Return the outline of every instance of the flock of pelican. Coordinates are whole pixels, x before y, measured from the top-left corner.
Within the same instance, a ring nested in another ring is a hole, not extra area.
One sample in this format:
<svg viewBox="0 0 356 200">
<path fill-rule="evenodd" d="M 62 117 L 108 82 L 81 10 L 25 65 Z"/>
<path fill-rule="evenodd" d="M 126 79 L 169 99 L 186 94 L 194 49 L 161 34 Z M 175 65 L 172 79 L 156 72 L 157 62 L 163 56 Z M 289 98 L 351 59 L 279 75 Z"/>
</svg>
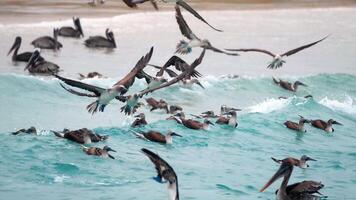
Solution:
<svg viewBox="0 0 356 200">
<path fill-rule="evenodd" d="M 208 23 L 204 18 L 183 0 L 162 1 L 163 2 L 174 2 L 176 19 L 181 33 L 188 41 L 182 40 L 177 44 L 176 53 L 181 54 L 187 54 L 197 47 L 202 48 L 201 55 L 190 64 L 178 56 L 174 55 L 162 66 L 151 64 L 150 60 L 153 55 L 154 47 L 150 48 L 146 54 L 139 58 L 135 66 L 121 79 L 111 87 L 107 88 L 100 87 L 64 77 L 59 75 L 60 67 L 54 63 L 48 61 L 40 55 L 40 49 L 51 49 L 55 51 L 65 47 L 58 41 L 58 37 L 83 38 L 84 34 L 79 18 L 73 17 L 74 27 L 68 27 L 54 28 L 53 36 L 42 36 L 30 42 L 36 49 L 32 52 L 18 53 L 22 39 L 18 35 L 8 54 L 13 53 L 12 58 L 13 62 L 27 62 L 25 69 L 31 73 L 52 75 L 60 81 L 60 86 L 71 94 L 93 98 L 93 102 L 86 107 L 89 113 L 104 112 L 107 105 L 112 101 L 116 100 L 126 103 L 121 107 L 121 111 L 128 115 L 132 115 L 144 104 L 140 101 L 145 95 L 181 82 L 187 84 L 196 84 L 205 89 L 198 79 L 203 75 L 195 69 L 202 63 L 206 49 L 217 53 L 221 53 L 231 56 L 238 56 L 240 52 L 256 52 L 266 54 L 274 58 L 266 68 L 275 69 L 280 68 L 285 63 L 284 58 L 295 54 L 325 40 L 328 36 L 316 41 L 288 51 L 282 54 L 276 54 L 267 50 L 255 48 L 237 49 L 226 49 L 222 50 L 213 46 L 207 39 L 201 39 L 195 35 L 183 17 L 180 8 L 184 8 L 210 27 L 216 31 L 223 32 Z M 280 164 L 279 169 L 262 188 L 260 192 L 264 191 L 274 182 L 283 177 L 282 183 L 276 194 L 278 200 L 308 200 L 326 198 L 318 192 L 324 186 L 320 182 L 310 181 L 305 181 L 288 185 L 289 180 L 295 167 L 304 168 L 308 167 L 307 161 L 316 161 L 305 155 L 299 159 L 289 158 L 280 160 L 273 158 L 271 159 Z M 199 115 L 192 115 L 196 119 L 188 119 L 179 105 L 170 105 L 162 99 L 147 98 L 146 101 L 151 111 L 161 109 L 171 116 L 166 120 L 173 120 L 187 128 L 198 130 L 205 129 L 210 125 L 215 125 L 210 121 L 215 118 L 215 123 L 230 126 L 236 128 L 238 124 L 237 119 L 237 112 L 242 110 L 222 105 L 220 114 L 216 114 L 212 111 L 203 112 Z M 168 182 L 169 200 L 179 200 L 178 177 L 172 167 L 158 155 L 147 149 L 142 148 L 142 152 L 154 163 L 157 173 L 157 182 Z M 172 145 L 173 137 L 183 137 L 173 131 L 163 134 L 155 130 L 139 131 L 133 128 L 148 125 L 144 113 L 135 114 L 135 120 L 132 124 L 133 129 L 130 131 L 137 137 L 148 141 Z M 108 136 L 99 135 L 90 130 L 85 128 L 76 130 L 53 131 L 55 136 L 73 141 L 82 144 L 87 144 L 107 140 Z M 330 132 L 334 131 L 331 125 L 340 123 L 332 119 L 326 122 L 322 120 L 309 120 L 301 116 L 299 122 L 288 121 L 284 123 L 287 128 L 301 132 L 305 131 L 304 123 L 309 123 L 314 127 Z M 117 48 L 113 32 L 109 29 L 105 29 L 105 36 L 91 36 L 83 42 L 87 48 Z M 107 146 L 103 148 L 82 146 L 83 151 L 87 154 L 115 159 L 109 152 L 114 150 Z M 296 93 L 298 86 L 308 86 L 300 81 L 293 83 L 284 80 L 273 78 L 274 82 L 282 88 Z M 136 79 L 145 79 L 147 87 L 140 92 L 128 94 Z M 139 4 L 149 1 L 158 10 L 157 2 L 153 0 L 122 0 L 130 7 L 135 7 Z M 36 134 L 36 129 L 32 126 L 30 129 L 22 129 L 13 133 L 15 136 L 21 133 Z M 146 66 L 151 66 L 159 70 L 156 75 L 150 75 L 144 71 Z M 99 72 L 93 72 L 86 75 L 81 75 L 80 79 L 98 77 L 103 77 Z M 171 80 L 163 78 L 166 72 Z M 96 4 L 96 0 L 90 3 Z M 175 69 L 169 69 L 172 65 Z M 101 4 L 106 1 L 100 0 Z M 72 88 L 82 89 L 81 91 Z M 312 97 L 309 94 L 306 98 Z"/>
</svg>

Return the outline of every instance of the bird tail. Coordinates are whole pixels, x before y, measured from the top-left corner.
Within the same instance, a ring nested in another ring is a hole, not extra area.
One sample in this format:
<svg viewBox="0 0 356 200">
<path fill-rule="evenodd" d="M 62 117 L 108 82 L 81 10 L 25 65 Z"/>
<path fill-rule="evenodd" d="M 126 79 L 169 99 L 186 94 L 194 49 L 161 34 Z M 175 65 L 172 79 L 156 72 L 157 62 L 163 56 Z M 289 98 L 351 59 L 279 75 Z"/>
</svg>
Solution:
<svg viewBox="0 0 356 200">
<path fill-rule="evenodd" d="M 130 130 L 137 138 L 146 139 L 143 135 L 144 134 L 134 131 L 135 130 Z"/>
<path fill-rule="evenodd" d="M 99 101 L 98 100 L 88 105 L 87 108 L 88 112 L 92 114 L 92 115 L 97 112 L 99 105 Z"/>
<path fill-rule="evenodd" d="M 127 115 L 131 115 L 133 112 L 134 114 L 133 109 L 134 108 L 129 107 L 131 106 L 126 105 L 122 107 L 121 108 L 121 112 L 124 112 L 126 116 Z"/>
<path fill-rule="evenodd" d="M 189 45 L 189 43 L 183 40 L 182 40 L 177 44 L 176 48 L 176 52 L 175 53 L 183 54 L 187 54 L 192 52 L 192 48 Z"/>
<path fill-rule="evenodd" d="M 279 84 L 280 83 L 276 78 L 272 77 L 272 78 L 274 82 L 274 83 Z"/>
</svg>

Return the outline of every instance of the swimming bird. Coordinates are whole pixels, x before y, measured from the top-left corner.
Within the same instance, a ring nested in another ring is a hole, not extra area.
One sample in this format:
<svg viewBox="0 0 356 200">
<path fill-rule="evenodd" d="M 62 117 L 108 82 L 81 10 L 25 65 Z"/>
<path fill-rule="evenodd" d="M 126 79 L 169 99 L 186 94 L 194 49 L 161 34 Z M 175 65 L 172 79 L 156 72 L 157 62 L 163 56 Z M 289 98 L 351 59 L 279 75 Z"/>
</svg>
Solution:
<svg viewBox="0 0 356 200">
<path fill-rule="evenodd" d="M 260 191 L 261 192 L 265 191 L 270 185 L 280 178 L 283 177 L 282 183 L 280 187 L 276 192 L 277 200 L 317 200 L 322 198 L 314 194 L 316 193 L 320 194 L 319 190 L 325 186 L 320 182 L 310 181 L 305 181 L 292 184 L 293 185 L 287 185 L 293 171 L 294 166 L 297 165 L 294 159 L 287 158 L 281 161 L 281 165 L 277 172 L 273 175 L 271 179 L 266 183 Z"/>
<path fill-rule="evenodd" d="M 196 36 L 192 31 L 186 22 L 181 13 L 180 9 L 178 5 L 175 6 L 176 12 L 176 19 L 180 29 L 182 35 L 189 39 L 189 42 L 182 40 L 177 44 L 176 53 L 185 54 L 187 54 L 191 52 L 193 47 L 200 47 L 206 49 L 211 50 L 215 52 L 233 56 L 238 56 L 238 54 L 236 53 L 232 53 L 226 52 L 212 46 L 209 40 L 205 39 L 201 39 Z"/>
<path fill-rule="evenodd" d="M 329 133 L 334 132 L 334 128 L 332 126 L 333 124 L 342 125 L 342 124 L 332 119 L 330 119 L 326 122 L 320 119 L 316 119 L 318 120 L 311 120 L 311 125 L 316 128 L 321 129 Z"/>
<path fill-rule="evenodd" d="M 167 112 L 165 113 L 169 113 L 168 104 L 167 102 L 162 99 L 161 99 L 158 101 L 155 99 L 151 97 L 146 99 L 147 105 L 151 107 L 150 111 L 153 111 L 157 109 L 163 109 Z"/>
<path fill-rule="evenodd" d="M 115 48 L 117 47 L 116 44 L 113 32 L 111 31 L 107 28 L 105 32 L 106 38 L 101 36 L 91 36 L 87 39 L 84 42 L 85 46 L 89 47 L 90 48 Z"/>
<path fill-rule="evenodd" d="M 174 132 L 170 131 L 165 135 L 157 131 L 151 131 L 145 132 L 141 131 L 137 132 L 136 131 L 132 131 L 137 137 L 143 139 L 148 140 L 154 142 L 166 144 L 172 144 L 173 142 L 173 137 L 175 136 L 179 137 L 183 137 L 182 136 Z"/>
<path fill-rule="evenodd" d="M 31 56 L 24 70 L 28 70 L 30 73 L 39 74 L 44 74 L 49 75 L 56 74 L 60 71 L 60 67 L 57 64 L 44 60 L 43 59 L 40 55 L 40 49 L 35 49 L 35 50 Z"/>
<path fill-rule="evenodd" d="M 303 169 L 305 169 L 309 167 L 309 164 L 308 166 L 307 161 L 318 161 L 314 159 L 307 156 L 308 155 L 304 155 L 299 159 L 298 159 L 290 157 L 280 160 L 272 157 L 270 158 L 277 163 L 282 164 L 283 162 L 287 162 L 289 158 L 290 159 L 294 161 L 293 162 L 294 166 L 299 167 Z"/>
<path fill-rule="evenodd" d="M 58 34 L 59 36 L 68 37 L 72 37 L 77 38 L 84 37 L 83 31 L 81 26 L 80 19 L 77 17 L 73 17 L 73 21 L 75 28 L 67 26 L 59 28 Z"/>
<path fill-rule="evenodd" d="M 137 8 L 137 4 L 143 3 L 146 2 L 146 1 L 129 0 L 123 0 L 123 1 L 128 7 L 133 8 Z M 156 0 L 146 0 L 149 1 L 150 1 L 153 6 L 156 10 L 159 10 L 159 8 L 158 8 Z"/>
<path fill-rule="evenodd" d="M 300 51 L 301 51 L 315 45 L 320 42 L 326 39 L 328 36 L 325 37 L 315 42 L 305 45 L 299 47 L 286 52 L 282 54 L 275 54 L 267 50 L 255 48 L 247 49 L 225 49 L 229 51 L 240 52 L 250 52 L 250 51 L 263 53 L 269 55 L 274 58 L 273 59 L 272 61 L 267 67 L 267 68 L 272 69 L 276 69 L 282 67 L 285 62 L 283 59 L 283 57 L 287 57 L 297 53 Z"/>
<path fill-rule="evenodd" d="M 168 186 L 169 200 L 179 200 L 179 199 L 178 178 L 173 168 L 163 159 L 156 154 L 149 150 L 144 148 L 140 149 L 151 161 L 155 166 L 155 168 L 157 172 L 157 177 L 154 179 L 158 182 L 163 183 L 162 179 L 163 180 L 165 180 L 168 184 Z"/>
<path fill-rule="evenodd" d="M 67 129 L 65 129 L 61 132 L 55 131 L 51 131 L 58 137 L 63 138 L 82 144 L 87 144 L 94 143 L 106 140 L 108 139 L 108 136 L 102 136 L 98 134 L 97 134 L 90 130 L 86 128 L 84 128 L 80 129 L 71 131 Z"/>
<path fill-rule="evenodd" d="M 275 84 L 279 85 L 282 88 L 286 90 L 293 91 L 291 92 L 296 92 L 298 88 L 299 84 L 300 85 L 307 87 L 307 85 L 299 81 L 294 82 L 294 84 L 293 84 L 290 82 L 279 79 L 279 81 L 273 77 L 272 77 Z"/>
<path fill-rule="evenodd" d="M 58 40 L 59 29 L 55 28 L 53 31 L 53 38 L 49 36 L 43 36 L 36 39 L 31 42 L 32 45 L 36 48 L 45 49 L 49 49 L 58 50 L 63 47 L 63 46 Z"/>
<path fill-rule="evenodd" d="M 64 89 L 71 93 L 79 96 L 83 96 L 97 98 L 97 100 L 87 106 L 88 112 L 93 114 L 98 111 L 103 112 L 106 105 L 111 101 L 115 99 L 121 100 L 119 96 L 124 95 L 133 84 L 135 80 L 136 74 L 140 72 L 144 68 L 145 68 L 147 64 L 151 58 L 153 53 L 153 46 L 148 53 L 139 60 L 135 66 L 126 76 L 116 83 L 110 88 L 106 89 L 88 84 L 82 82 L 69 79 L 56 75 L 54 76 L 56 77 L 66 83 L 66 84 L 92 92 L 92 94 L 83 93 L 67 88 L 61 84 Z"/>
<path fill-rule="evenodd" d="M 91 72 L 86 75 L 84 75 L 80 73 L 79 74 L 80 77 L 78 78 L 82 80 L 82 79 L 97 78 L 107 78 L 101 74 L 97 72 Z"/>
<path fill-rule="evenodd" d="M 301 132 L 307 132 L 304 127 L 305 122 L 306 123 L 310 123 L 311 121 L 304 118 L 305 117 L 300 116 L 300 119 L 298 123 L 290 121 L 288 121 L 284 122 L 284 124 L 287 128 Z"/>
<path fill-rule="evenodd" d="M 23 62 L 28 62 L 30 59 L 33 53 L 34 52 L 25 52 L 18 54 L 18 51 L 21 45 L 22 39 L 20 36 L 17 36 L 15 39 L 13 46 L 10 49 L 7 55 L 9 55 L 12 51 L 14 52 L 12 56 L 12 61 L 14 62 L 18 61 Z M 40 56 L 38 59 L 40 61 L 44 60 L 44 58 Z"/>
<path fill-rule="evenodd" d="M 181 112 L 174 115 L 180 118 L 180 120 L 184 126 L 191 129 L 198 130 L 204 129 L 205 130 L 209 128 L 209 125 L 215 125 L 207 119 L 205 119 L 203 123 L 195 120 L 185 118 L 185 114 L 182 112 Z"/>
<path fill-rule="evenodd" d="M 148 124 L 145 118 L 145 114 L 143 113 L 139 113 L 141 114 L 134 116 L 136 117 L 135 121 L 131 124 L 131 128 L 132 127 L 144 126 Z"/>
<path fill-rule="evenodd" d="M 92 155 L 99 156 L 104 158 L 108 158 L 115 159 L 115 157 L 113 157 L 113 156 L 109 154 L 109 151 L 117 152 L 108 146 L 104 146 L 102 149 L 97 147 L 86 147 L 82 145 L 82 150 L 88 155 Z"/>
<path fill-rule="evenodd" d="M 228 117 L 220 116 L 216 122 L 214 123 L 221 124 L 226 124 L 228 125 L 236 128 L 238 126 L 237 119 L 237 115 L 236 111 L 231 111 L 227 113 L 224 114 L 228 114 L 232 116 Z"/>
<path fill-rule="evenodd" d="M 17 135 L 21 133 L 32 134 L 37 134 L 37 132 L 36 128 L 32 126 L 33 127 L 31 127 L 28 129 L 21 129 L 15 132 L 10 133 L 13 135 Z"/>
</svg>

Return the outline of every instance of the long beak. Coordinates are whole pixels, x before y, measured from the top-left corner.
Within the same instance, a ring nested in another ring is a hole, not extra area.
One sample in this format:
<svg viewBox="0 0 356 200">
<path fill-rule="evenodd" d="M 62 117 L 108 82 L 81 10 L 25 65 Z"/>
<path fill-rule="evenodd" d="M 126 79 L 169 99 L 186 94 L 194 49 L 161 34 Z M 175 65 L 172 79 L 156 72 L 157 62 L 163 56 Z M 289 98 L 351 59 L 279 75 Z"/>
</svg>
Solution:
<svg viewBox="0 0 356 200">
<path fill-rule="evenodd" d="M 231 108 L 231 110 L 236 111 L 242 111 L 242 109 Z"/>
<path fill-rule="evenodd" d="M 260 192 L 264 192 L 267 188 L 277 180 L 283 176 L 288 172 L 289 169 L 290 171 L 292 166 L 288 164 L 282 164 L 278 170 L 272 177 L 263 187 L 264 188 L 260 189 Z"/>
<path fill-rule="evenodd" d="M 312 158 L 309 157 L 308 156 L 307 161 L 318 161 Z"/>
<path fill-rule="evenodd" d="M 39 55 L 39 53 L 40 52 L 37 51 L 33 52 L 33 53 L 30 58 L 30 59 L 27 64 L 25 68 L 24 67 L 24 72 L 26 70 L 35 63 Z"/>
<path fill-rule="evenodd" d="M 77 27 L 77 28 L 81 34 L 83 38 L 84 36 L 84 34 L 82 28 L 81 23 L 79 18 L 78 17 L 75 21 L 75 23 Z"/>
<path fill-rule="evenodd" d="M 110 148 L 106 151 L 110 151 L 117 152 L 117 151 Z"/>
<path fill-rule="evenodd" d="M 308 87 L 309 86 L 305 84 L 301 82 L 300 82 L 300 85 Z"/>
<path fill-rule="evenodd" d="M 173 136 L 184 137 L 174 132 L 171 134 Z"/>
<path fill-rule="evenodd" d="M 340 123 L 336 121 L 333 121 L 332 125 L 333 124 L 342 125 L 344 125 Z"/>
<path fill-rule="evenodd" d="M 19 43 L 18 40 L 15 40 L 14 44 L 13 45 L 10 49 L 7 55 L 8 56 L 14 49 L 18 47 Z"/>
</svg>

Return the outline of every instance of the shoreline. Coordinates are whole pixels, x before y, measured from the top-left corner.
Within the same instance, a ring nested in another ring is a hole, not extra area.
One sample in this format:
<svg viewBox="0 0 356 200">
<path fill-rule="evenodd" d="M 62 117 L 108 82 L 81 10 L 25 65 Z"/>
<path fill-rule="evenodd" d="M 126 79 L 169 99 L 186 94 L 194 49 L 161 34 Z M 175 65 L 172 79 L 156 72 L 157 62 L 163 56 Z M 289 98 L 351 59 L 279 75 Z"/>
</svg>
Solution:
<svg viewBox="0 0 356 200">
<path fill-rule="evenodd" d="M 113 1 L 109 0 L 103 5 L 99 5 L 94 7 L 89 5 L 84 0 L 69 0 L 59 3 L 46 0 L 37 0 L 36 2 L 20 0 L 10 1 L 12 2 L 0 0 L 0 24 L 33 23 L 47 21 L 51 21 L 68 19 L 73 16 L 77 16 L 87 18 L 96 18 L 111 17 L 124 14 L 148 12 L 156 12 L 149 3 L 139 5 L 139 9 L 134 9 L 128 8 L 122 1 Z M 350 7 L 356 7 L 356 0 L 344 0 L 335 2 L 331 0 L 323 1 L 314 1 L 309 2 L 299 1 L 265 0 L 254 0 L 250 1 L 242 0 L 227 0 L 223 3 L 216 0 L 208 0 L 206 1 L 200 0 L 188 2 L 194 9 L 201 10 L 212 10 L 216 11 L 231 10 L 264 10 L 287 9 L 304 9 Z M 174 4 L 159 4 L 160 11 L 168 11 L 173 10 Z"/>
</svg>

